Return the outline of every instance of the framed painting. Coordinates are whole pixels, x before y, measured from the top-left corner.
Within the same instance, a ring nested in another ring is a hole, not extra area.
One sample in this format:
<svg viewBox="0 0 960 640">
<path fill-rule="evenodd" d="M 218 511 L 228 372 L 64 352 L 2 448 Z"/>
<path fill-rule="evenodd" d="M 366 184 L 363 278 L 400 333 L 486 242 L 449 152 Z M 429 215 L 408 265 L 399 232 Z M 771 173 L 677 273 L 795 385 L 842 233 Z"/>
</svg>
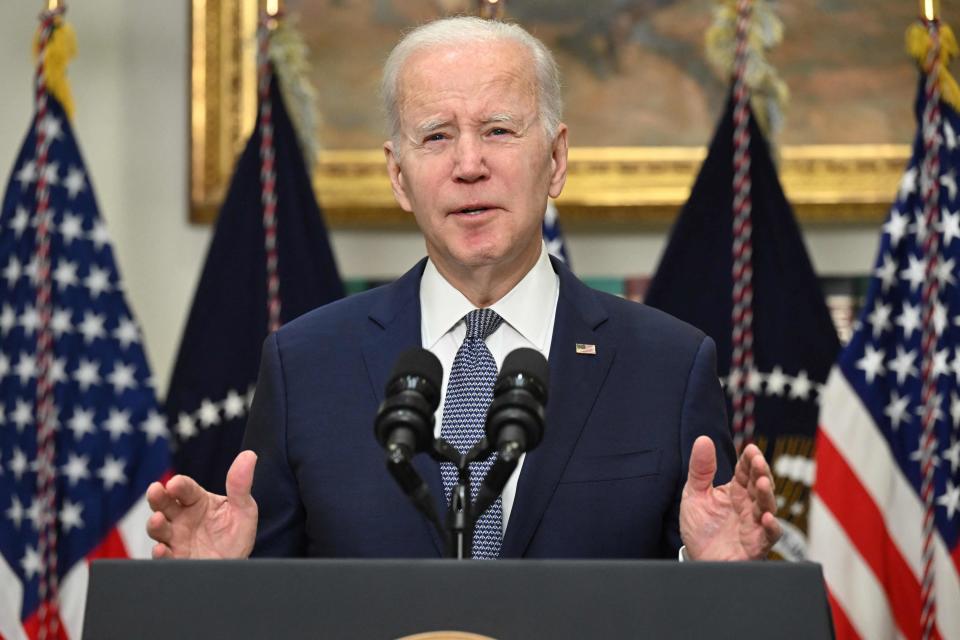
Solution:
<svg viewBox="0 0 960 640">
<path fill-rule="evenodd" d="M 565 113 L 572 144 L 568 183 L 558 203 L 566 227 L 595 229 L 668 225 L 684 202 L 722 109 L 728 88 L 707 66 L 703 43 L 717 0 L 505 0 L 506 15 L 540 37 L 555 53 L 563 73 Z M 776 140 L 784 189 L 804 224 L 876 224 L 885 217 L 908 157 L 915 126 L 912 110 L 918 74 L 904 51 L 904 31 L 916 15 L 916 4 L 900 0 L 795 0 L 775 4 L 785 26 L 784 42 L 768 56 L 791 90 L 784 127 Z M 297 18 L 311 53 L 312 79 L 318 91 L 320 153 L 313 182 L 329 223 L 336 228 L 403 228 L 413 225 L 392 200 L 380 146 L 385 136 L 377 93 L 380 67 L 390 49 L 404 31 L 433 17 L 474 11 L 476 0 L 286 0 L 284 10 Z M 191 139 L 191 220 L 211 222 L 220 203 L 236 157 L 253 126 L 256 108 L 254 39 L 258 0 L 192 0 Z"/>
</svg>

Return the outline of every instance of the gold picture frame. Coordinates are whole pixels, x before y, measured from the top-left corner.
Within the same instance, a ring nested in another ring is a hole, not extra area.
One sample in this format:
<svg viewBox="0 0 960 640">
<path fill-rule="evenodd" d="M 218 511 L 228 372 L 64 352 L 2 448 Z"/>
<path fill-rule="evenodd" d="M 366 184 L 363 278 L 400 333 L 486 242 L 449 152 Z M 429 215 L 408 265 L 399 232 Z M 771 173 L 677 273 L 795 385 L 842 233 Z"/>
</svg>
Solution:
<svg viewBox="0 0 960 640">
<path fill-rule="evenodd" d="M 258 8 L 257 0 L 192 0 L 191 114 L 190 151 L 190 221 L 210 224 L 215 218 L 238 155 L 254 124 L 256 107 L 254 38 Z M 706 149 L 692 147 L 576 147 L 571 149 L 568 182 L 558 203 L 566 228 L 596 230 L 663 228 L 670 224 L 686 199 Z M 801 223 L 808 225 L 877 225 L 885 218 L 911 150 L 907 145 L 858 144 L 854 145 L 790 145 L 780 148 L 780 178 Z M 412 229 L 412 219 L 395 204 L 386 175 L 382 151 L 378 149 L 321 150 L 313 177 L 315 189 L 329 225 L 335 228 Z"/>
</svg>

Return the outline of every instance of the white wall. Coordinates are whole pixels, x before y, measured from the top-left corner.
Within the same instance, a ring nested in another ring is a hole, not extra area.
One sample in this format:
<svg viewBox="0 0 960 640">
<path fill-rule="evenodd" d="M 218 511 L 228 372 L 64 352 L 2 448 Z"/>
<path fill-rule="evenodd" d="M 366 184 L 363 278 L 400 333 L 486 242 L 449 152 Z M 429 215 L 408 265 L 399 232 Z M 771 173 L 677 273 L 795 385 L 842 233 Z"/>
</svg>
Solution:
<svg viewBox="0 0 960 640">
<path fill-rule="evenodd" d="M 209 239 L 209 229 L 187 224 L 189 1 L 76 0 L 68 3 L 68 18 L 77 31 L 79 52 L 69 71 L 76 101 L 75 127 L 112 237 L 130 302 L 141 323 L 158 387 L 165 391 L 184 322 Z M 30 46 L 42 2 L 19 0 L 3 3 L 0 36 L 0 175 L 4 185 L 32 113 L 31 81 L 33 70 Z M 571 234 L 568 239 L 578 272 L 586 276 L 639 275 L 653 271 L 664 241 L 664 232 Z M 423 253 L 423 243 L 416 233 L 333 232 L 334 249 L 345 277 L 388 277 L 402 272 Z M 876 229 L 825 230 L 820 228 L 806 233 L 814 263 L 822 273 L 859 273 L 869 269 L 875 249 Z"/>
</svg>

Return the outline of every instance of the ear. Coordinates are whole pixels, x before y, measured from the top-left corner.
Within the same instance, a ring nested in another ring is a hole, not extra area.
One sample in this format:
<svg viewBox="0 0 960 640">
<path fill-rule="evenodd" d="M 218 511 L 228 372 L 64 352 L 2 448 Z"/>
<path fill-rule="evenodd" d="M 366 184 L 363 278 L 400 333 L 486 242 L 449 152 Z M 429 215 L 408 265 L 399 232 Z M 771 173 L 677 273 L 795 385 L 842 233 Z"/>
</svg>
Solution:
<svg viewBox="0 0 960 640">
<path fill-rule="evenodd" d="M 567 172 L 568 148 L 568 131 L 565 124 L 560 123 L 552 145 L 551 154 L 551 175 L 548 194 L 552 198 L 556 198 L 560 195 L 565 184 Z"/>
<path fill-rule="evenodd" d="M 394 153 L 394 143 L 391 141 L 386 141 L 383 146 L 388 173 L 394 197 L 403 210 L 409 212 L 413 211 L 411 203 L 407 195 L 403 182 L 403 174 L 401 166 Z"/>
</svg>

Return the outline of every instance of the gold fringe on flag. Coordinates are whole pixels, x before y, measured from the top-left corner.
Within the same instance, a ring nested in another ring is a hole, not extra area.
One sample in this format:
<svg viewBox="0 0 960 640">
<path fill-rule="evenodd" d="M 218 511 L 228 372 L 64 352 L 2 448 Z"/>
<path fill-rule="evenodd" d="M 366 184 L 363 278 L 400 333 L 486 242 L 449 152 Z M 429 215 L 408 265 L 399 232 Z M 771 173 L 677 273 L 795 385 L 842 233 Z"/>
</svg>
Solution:
<svg viewBox="0 0 960 640">
<path fill-rule="evenodd" d="M 62 106 L 68 118 L 72 121 L 74 110 L 74 105 L 72 94 L 67 76 L 67 66 L 69 62 L 77 54 L 77 42 L 75 32 L 70 24 L 57 17 L 54 22 L 54 28 L 46 47 L 44 66 L 45 79 L 48 91 Z M 39 54 L 39 31 L 34 39 L 33 50 L 35 62 Z"/>
<path fill-rule="evenodd" d="M 782 22 L 766 0 L 753 0 L 752 18 L 748 36 L 745 81 L 751 93 L 751 105 L 755 116 L 762 130 L 770 136 L 774 135 L 782 128 L 784 110 L 789 99 L 789 88 L 766 58 L 766 52 L 782 42 L 784 29 Z M 732 76 L 736 45 L 736 32 L 737 12 L 735 0 L 724 0 L 715 8 L 714 22 L 706 33 L 705 46 L 707 59 L 721 77 L 728 79 Z"/>
<path fill-rule="evenodd" d="M 960 54 L 960 49 L 952 29 L 948 25 L 942 24 L 939 28 L 941 53 L 933 69 L 928 68 L 928 56 L 932 42 L 928 31 L 922 23 L 916 22 L 909 26 L 906 33 L 906 51 L 917 63 L 924 73 L 928 74 L 932 72 L 939 74 L 941 98 L 956 111 L 960 112 L 960 87 L 957 82 L 947 68 L 948 63 Z"/>
<path fill-rule="evenodd" d="M 268 54 L 278 78 L 282 96 L 296 133 L 308 170 L 314 166 L 318 147 L 317 128 L 316 92 L 309 79 L 308 51 L 303 36 L 296 27 L 296 17 L 288 14 L 271 31 Z"/>
</svg>

